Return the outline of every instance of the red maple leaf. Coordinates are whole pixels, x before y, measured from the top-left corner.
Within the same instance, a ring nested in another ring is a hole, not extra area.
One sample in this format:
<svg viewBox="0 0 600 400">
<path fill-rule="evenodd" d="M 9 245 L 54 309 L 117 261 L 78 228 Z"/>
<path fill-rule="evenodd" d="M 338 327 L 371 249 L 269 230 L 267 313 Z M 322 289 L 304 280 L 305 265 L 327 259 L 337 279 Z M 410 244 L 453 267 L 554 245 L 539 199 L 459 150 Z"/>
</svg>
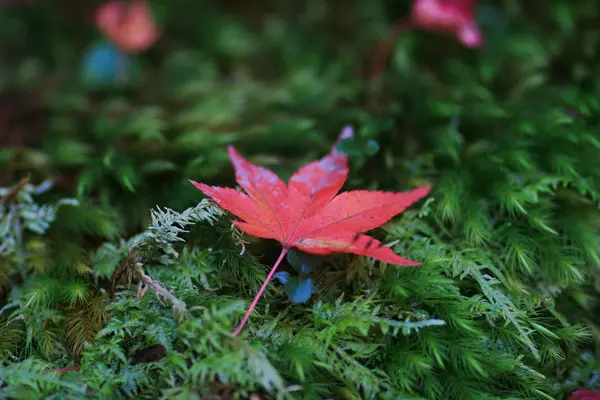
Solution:
<svg viewBox="0 0 600 400">
<path fill-rule="evenodd" d="M 235 169 L 237 183 L 244 189 L 245 193 L 233 189 L 211 186 L 191 181 L 191 183 L 212 199 L 220 206 L 242 220 L 233 222 L 241 230 L 251 235 L 267 239 L 274 239 L 282 243 L 282 251 L 237 329 L 232 334 L 237 335 L 245 324 L 280 263 L 290 248 L 295 247 L 308 253 L 323 255 L 335 252 L 344 252 L 367 256 L 391 264 L 413 266 L 421 264 L 396 255 L 391 249 L 375 239 L 361 233 L 378 227 L 429 193 L 430 187 L 421 187 L 406 193 L 358 190 L 337 194 L 342 187 L 348 175 L 348 157 L 334 147 L 327 156 L 304 166 L 294 173 L 287 184 L 271 171 L 265 168 L 251 164 L 231 146 L 227 149 Z M 341 140 L 353 137 L 352 127 L 346 127 L 340 136 Z"/>
</svg>

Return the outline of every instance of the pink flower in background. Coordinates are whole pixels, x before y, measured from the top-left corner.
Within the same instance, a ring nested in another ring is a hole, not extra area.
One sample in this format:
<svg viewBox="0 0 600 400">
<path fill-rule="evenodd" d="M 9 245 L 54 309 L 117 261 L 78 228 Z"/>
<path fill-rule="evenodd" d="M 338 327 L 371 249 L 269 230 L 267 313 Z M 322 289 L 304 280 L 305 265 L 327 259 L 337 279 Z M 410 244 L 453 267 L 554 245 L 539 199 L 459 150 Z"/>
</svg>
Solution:
<svg viewBox="0 0 600 400">
<path fill-rule="evenodd" d="M 124 51 L 131 53 L 141 52 L 150 48 L 158 39 L 160 35 L 160 30 L 152 16 L 151 11 L 146 0 L 132 0 L 128 3 L 117 0 L 104 4 L 97 9 L 95 18 L 97 27 L 112 41 L 120 48 Z"/>
<path fill-rule="evenodd" d="M 481 46 L 484 42 L 482 33 L 476 23 L 474 14 L 476 8 L 477 0 L 415 0 L 412 7 L 411 14 L 411 19 L 414 25 L 423 29 L 442 32 L 446 32 L 454 35 L 466 47 L 473 48 Z"/>
<path fill-rule="evenodd" d="M 600 392 L 597 392 L 589 390 L 578 390 L 574 392 L 571 395 L 568 400 L 600 400 Z"/>
</svg>

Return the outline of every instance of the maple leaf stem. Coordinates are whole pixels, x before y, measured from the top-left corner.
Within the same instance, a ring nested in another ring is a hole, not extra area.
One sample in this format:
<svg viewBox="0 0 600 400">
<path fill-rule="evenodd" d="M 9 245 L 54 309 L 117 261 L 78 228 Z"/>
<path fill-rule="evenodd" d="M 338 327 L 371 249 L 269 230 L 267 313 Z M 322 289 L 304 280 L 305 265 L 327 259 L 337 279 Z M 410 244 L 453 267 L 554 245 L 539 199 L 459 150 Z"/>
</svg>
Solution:
<svg viewBox="0 0 600 400">
<path fill-rule="evenodd" d="M 288 247 L 283 247 L 281 252 L 278 258 L 275 262 L 265 280 L 257 293 L 254 298 L 242 320 L 235 330 L 232 332 L 232 336 L 236 336 L 239 334 L 250 317 L 258 302 L 262 295 L 272 278 L 281 262 L 287 253 L 289 249 Z"/>
</svg>

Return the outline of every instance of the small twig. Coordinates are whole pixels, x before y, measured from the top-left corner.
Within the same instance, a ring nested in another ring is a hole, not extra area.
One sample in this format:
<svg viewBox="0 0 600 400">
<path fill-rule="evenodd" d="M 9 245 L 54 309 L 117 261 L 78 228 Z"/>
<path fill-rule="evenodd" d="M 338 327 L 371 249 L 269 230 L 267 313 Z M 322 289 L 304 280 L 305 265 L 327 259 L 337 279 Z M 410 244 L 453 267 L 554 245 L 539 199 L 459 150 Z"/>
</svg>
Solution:
<svg viewBox="0 0 600 400">
<path fill-rule="evenodd" d="M 145 293 L 148 287 L 152 288 L 157 294 L 166 298 L 172 302 L 173 307 L 181 311 L 186 311 L 186 304 L 180 300 L 171 293 L 161 285 L 158 281 L 154 280 L 149 276 L 144 273 L 141 262 L 136 265 L 136 273 L 139 280 L 145 287 L 138 289 L 138 295 L 141 299 Z"/>
</svg>

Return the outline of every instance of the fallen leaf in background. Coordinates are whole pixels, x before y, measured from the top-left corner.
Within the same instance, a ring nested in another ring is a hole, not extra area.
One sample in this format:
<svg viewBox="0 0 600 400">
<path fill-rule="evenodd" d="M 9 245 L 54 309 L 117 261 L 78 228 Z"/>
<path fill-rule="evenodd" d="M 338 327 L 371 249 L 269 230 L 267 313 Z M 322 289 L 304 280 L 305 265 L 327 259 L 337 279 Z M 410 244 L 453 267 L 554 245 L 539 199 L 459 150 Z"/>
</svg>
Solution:
<svg viewBox="0 0 600 400">
<path fill-rule="evenodd" d="M 477 0 L 415 0 L 411 12 L 411 19 L 414 25 L 426 30 L 445 32 L 455 35 L 458 40 L 465 46 L 471 48 L 475 48 L 481 46 L 484 42 L 482 34 L 477 25 L 475 18 L 475 13 Z"/>
<path fill-rule="evenodd" d="M 383 224 L 429 193 L 430 187 L 421 187 L 406 193 L 358 190 L 337 194 L 342 187 L 348 175 L 348 156 L 334 147 L 329 154 L 320 160 L 312 162 L 300 168 L 290 179 L 287 185 L 278 176 L 268 169 L 251 164 L 230 145 L 229 154 L 235 169 L 237 182 L 247 193 L 228 188 L 215 187 L 192 181 L 190 182 L 224 209 L 242 219 L 233 223 L 241 230 L 251 235 L 267 239 L 275 239 L 282 244 L 282 251 L 233 336 L 239 334 L 288 250 L 294 247 L 311 254 L 323 255 L 339 252 L 368 256 L 384 262 L 397 265 L 416 266 L 420 263 L 403 258 L 379 241 L 361 233 L 375 228 Z M 339 141 L 353 137 L 352 127 L 345 127 L 340 136 Z"/>
<path fill-rule="evenodd" d="M 160 35 L 160 30 L 152 16 L 151 10 L 146 0 L 133 0 L 128 3 L 121 1 L 113 1 L 100 6 L 97 10 L 96 15 L 96 25 L 104 34 L 120 48 L 125 51 L 131 53 L 135 53 L 142 52 L 150 48 L 158 39 Z"/>
</svg>

